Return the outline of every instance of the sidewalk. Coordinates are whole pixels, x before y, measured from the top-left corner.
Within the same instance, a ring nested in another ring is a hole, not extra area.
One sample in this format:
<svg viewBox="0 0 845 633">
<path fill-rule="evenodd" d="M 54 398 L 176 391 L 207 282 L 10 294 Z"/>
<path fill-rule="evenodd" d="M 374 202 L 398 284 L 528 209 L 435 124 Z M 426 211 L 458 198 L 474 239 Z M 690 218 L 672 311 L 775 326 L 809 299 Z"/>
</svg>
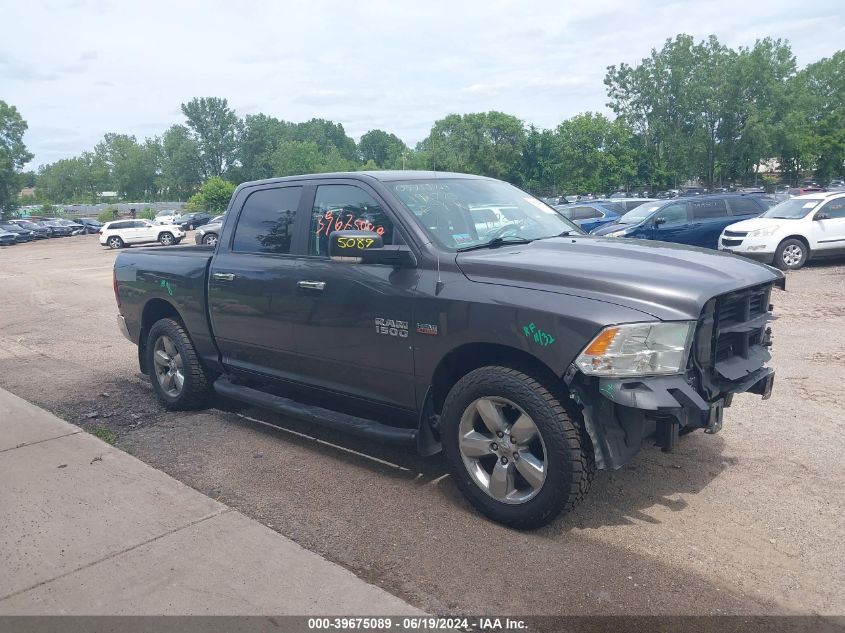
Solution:
<svg viewBox="0 0 845 633">
<path fill-rule="evenodd" d="M 0 391 L 0 615 L 290 615 L 401 615 L 421 613 L 410 605 L 256 522 L 8 392 Z"/>
</svg>

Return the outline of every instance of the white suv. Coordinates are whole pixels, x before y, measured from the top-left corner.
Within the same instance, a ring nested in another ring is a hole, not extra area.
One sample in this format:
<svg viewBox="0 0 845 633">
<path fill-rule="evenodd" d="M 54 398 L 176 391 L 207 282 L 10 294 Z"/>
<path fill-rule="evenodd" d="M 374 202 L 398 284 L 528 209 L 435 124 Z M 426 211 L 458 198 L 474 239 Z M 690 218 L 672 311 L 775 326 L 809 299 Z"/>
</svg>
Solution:
<svg viewBox="0 0 845 633">
<path fill-rule="evenodd" d="M 99 240 L 101 245 L 116 249 L 132 244 L 159 242 L 165 246 L 177 244 L 185 237 L 185 233 L 178 225 L 157 225 L 148 220 L 120 220 L 107 223 L 101 228 Z"/>
<path fill-rule="evenodd" d="M 164 210 L 156 214 L 154 221 L 155 224 L 160 225 L 169 225 L 178 224 L 181 217 L 181 215 L 178 211 L 172 210 Z"/>
<path fill-rule="evenodd" d="M 751 258 L 784 270 L 792 270 L 800 268 L 811 258 L 845 255 L 845 192 L 818 192 L 788 199 L 774 206 L 757 218 L 749 219 L 727 226 L 719 238 L 719 249 Z"/>
</svg>

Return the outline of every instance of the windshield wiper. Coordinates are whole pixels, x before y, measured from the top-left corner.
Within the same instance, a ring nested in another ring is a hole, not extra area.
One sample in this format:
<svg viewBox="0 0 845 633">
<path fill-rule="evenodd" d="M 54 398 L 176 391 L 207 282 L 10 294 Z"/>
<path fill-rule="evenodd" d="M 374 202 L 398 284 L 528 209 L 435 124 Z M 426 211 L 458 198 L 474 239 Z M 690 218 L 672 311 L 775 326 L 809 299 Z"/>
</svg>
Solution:
<svg viewBox="0 0 845 633">
<path fill-rule="evenodd" d="M 512 244 L 526 244 L 532 242 L 532 239 L 524 238 L 513 236 L 508 236 L 506 237 L 497 237 L 487 242 L 457 249 L 458 252 L 464 252 L 488 248 L 495 248 L 503 245 Z"/>
</svg>

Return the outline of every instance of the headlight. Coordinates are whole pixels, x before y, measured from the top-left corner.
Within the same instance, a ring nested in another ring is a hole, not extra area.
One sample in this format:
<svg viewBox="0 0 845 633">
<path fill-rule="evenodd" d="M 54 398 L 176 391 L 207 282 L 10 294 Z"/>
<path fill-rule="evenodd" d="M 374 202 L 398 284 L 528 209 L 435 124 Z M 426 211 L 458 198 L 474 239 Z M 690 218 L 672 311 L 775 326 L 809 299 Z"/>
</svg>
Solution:
<svg viewBox="0 0 845 633">
<path fill-rule="evenodd" d="M 619 230 L 606 234 L 605 237 L 620 237 L 625 235 L 627 231 L 625 230 Z"/>
<path fill-rule="evenodd" d="M 747 237 L 762 237 L 771 236 L 778 232 L 781 226 L 777 225 L 773 225 L 768 227 L 751 231 L 748 233 Z"/>
<path fill-rule="evenodd" d="M 685 367 L 695 325 L 694 321 L 664 322 L 626 324 L 607 327 L 598 334 L 582 352 L 575 361 L 577 367 L 586 374 L 607 377 L 624 377 L 673 374 L 683 373 Z"/>
</svg>

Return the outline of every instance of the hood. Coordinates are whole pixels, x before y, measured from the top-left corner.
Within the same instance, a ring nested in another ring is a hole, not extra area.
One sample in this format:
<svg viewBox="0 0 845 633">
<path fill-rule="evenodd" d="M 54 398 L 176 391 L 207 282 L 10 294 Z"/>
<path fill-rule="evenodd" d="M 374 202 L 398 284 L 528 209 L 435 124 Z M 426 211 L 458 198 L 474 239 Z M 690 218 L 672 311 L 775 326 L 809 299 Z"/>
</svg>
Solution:
<svg viewBox="0 0 845 633">
<path fill-rule="evenodd" d="M 788 222 L 794 222 L 794 220 L 773 218 L 762 218 L 758 217 L 741 221 L 728 226 L 723 230 L 733 231 L 749 232 L 753 230 L 761 229 L 776 225 L 782 225 Z"/>
<path fill-rule="evenodd" d="M 783 275 L 774 268 L 737 256 L 712 250 L 644 240 L 586 237 L 548 238 L 523 245 L 516 245 L 456 254 L 456 263 L 471 281 L 528 288 L 605 301 L 637 310 L 663 320 L 698 319 L 706 301 L 717 295 L 763 283 L 782 279 Z"/>
</svg>

